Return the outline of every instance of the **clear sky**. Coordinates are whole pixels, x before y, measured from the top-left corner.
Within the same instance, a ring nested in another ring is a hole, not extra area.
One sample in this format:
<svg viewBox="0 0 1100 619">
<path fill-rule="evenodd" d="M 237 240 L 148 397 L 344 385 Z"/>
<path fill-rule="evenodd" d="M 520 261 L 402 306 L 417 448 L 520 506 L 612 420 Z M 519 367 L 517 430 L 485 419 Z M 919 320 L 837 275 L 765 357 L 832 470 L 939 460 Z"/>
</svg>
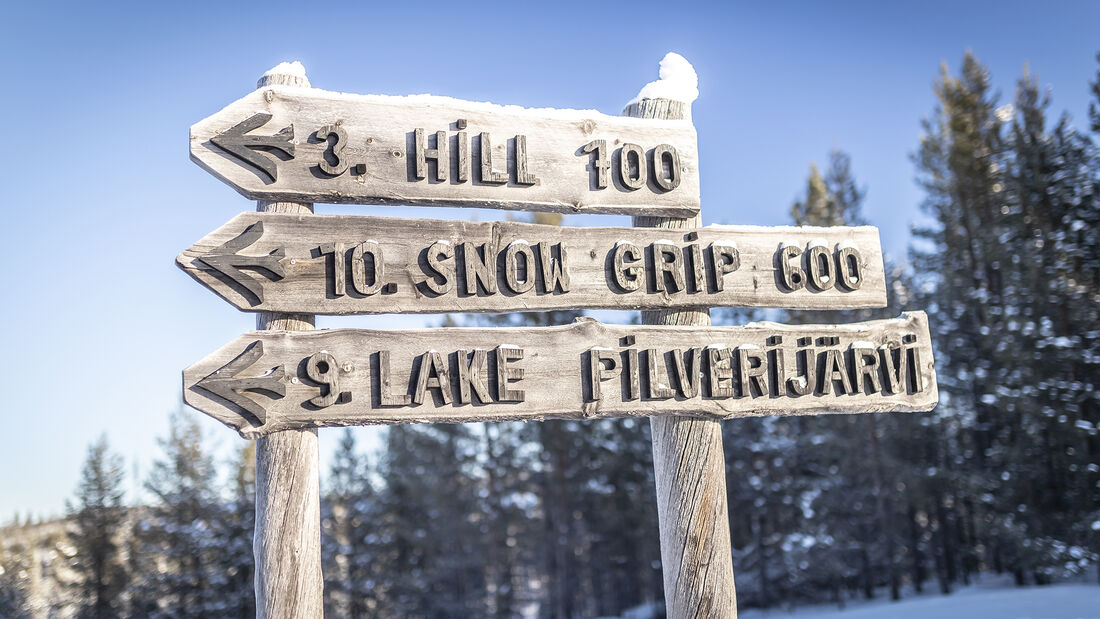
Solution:
<svg viewBox="0 0 1100 619">
<path fill-rule="evenodd" d="M 823 163 L 832 147 L 850 152 L 855 176 L 868 190 L 864 215 L 880 229 L 887 254 L 904 259 L 910 222 L 918 218 L 919 194 L 909 156 L 919 143 L 920 121 L 935 105 L 931 86 L 943 60 L 956 72 L 966 48 L 990 67 L 997 87 L 1009 98 L 1025 63 L 1054 91 L 1054 110 L 1068 110 L 1079 127 L 1087 125 L 1088 82 L 1096 77 L 1100 2 L 1033 2 L 715 2 L 291 3 L 260 2 L 14 3 L 6 7 L 0 48 L 5 86 L 0 101 L 6 139 L 0 154 L 0 193 L 7 213 L 0 235 L 8 266 L 0 269 L 6 354 L 0 360 L 7 387 L 0 408 L 0 522 L 14 513 L 60 514 L 74 488 L 87 444 L 103 432 L 143 478 L 180 396 L 180 370 L 254 326 L 253 315 L 238 312 L 174 267 L 174 255 L 252 204 L 187 159 L 188 126 L 250 91 L 259 75 L 282 60 L 302 60 L 314 87 L 358 93 L 400 94 L 427 93 L 524 106 L 582 108 L 617 114 L 645 83 L 656 78 L 657 63 L 668 50 L 683 54 L 699 73 L 701 95 L 693 109 L 700 149 L 704 223 L 783 224 L 813 161 Z M 318 206 L 317 212 L 418 217 L 498 219 L 503 211 Z M 438 321 L 438 317 L 318 318 L 318 327 L 416 326 Z M 210 420 L 203 428 L 224 455 L 240 438 Z M 568 217 L 566 225 L 629 225 L 621 216 Z M 322 460 L 332 450 L 338 431 L 322 431 Z"/>
</svg>

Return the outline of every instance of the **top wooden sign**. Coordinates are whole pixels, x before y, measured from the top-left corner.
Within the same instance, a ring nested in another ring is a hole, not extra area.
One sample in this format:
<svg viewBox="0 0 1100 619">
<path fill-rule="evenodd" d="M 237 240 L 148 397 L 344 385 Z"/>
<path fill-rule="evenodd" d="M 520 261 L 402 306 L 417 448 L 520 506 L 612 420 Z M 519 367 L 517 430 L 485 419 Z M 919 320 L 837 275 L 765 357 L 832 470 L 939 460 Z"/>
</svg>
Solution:
<svg viewBox="0 0 1100 619">
<path fill-rule="evenodd" d="M 337 93 L 311 88 L 265 86 L 190 127 L 190 154 L 195 162 L 251 199 L 305 202 L 479 207 L 569 213 L 598 213 L 687 217 L 698 213 L 700 205 L 696 130 L 689 120 L 660 120 L 610 116 L 592 111 L 526 108 L 473 102 L 428 95 L 402 97 Z"/>
</svg>

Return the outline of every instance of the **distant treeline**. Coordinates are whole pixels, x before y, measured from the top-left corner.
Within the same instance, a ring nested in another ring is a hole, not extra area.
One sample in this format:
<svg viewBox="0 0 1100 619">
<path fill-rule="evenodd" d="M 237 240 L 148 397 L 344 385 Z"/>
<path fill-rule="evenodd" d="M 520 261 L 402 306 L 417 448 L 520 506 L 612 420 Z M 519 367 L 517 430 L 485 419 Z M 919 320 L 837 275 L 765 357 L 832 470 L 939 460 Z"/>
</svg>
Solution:
<svg viewBox="0 0 1100 619">
<path fill-rule="evenodd" d="M 1049 93 L 1025 72 L 1010 103 L 998 102 L 985 68 L 968 53 L 958 77 L 945 70 L 934 86 L 938 101 L 914 156 L 928 226 L 915 229 L 908 264 L 887 265 L 892 282 L 888 310 L 784 313 L 788 322 L 847 322 L 924 308 L 930 315 L 942 399 L 935 413 L 764 418 L 730 421 L 723 424 L 731 534 L 739 604 L 743 607 L 783 606 L 925 590 L 949 591 L 987 572 L 1010 573 L 1020 585 L 1041 584 L 1086 572 L 1100 557 L 1100 213 L 1100 76 L 1093 84 L 1088 129 L 1076 129 L 1065 116 L 1048 119 Z M 659 613 L 663 593 L 648 421 L 626 419 L 608 421 L 396 426 L 386 430 L 382 449 L 366 455 L 346 432 L 328 472 L 322 507 L 326 608 L 333 617 L 596 617 L 644 606 Z M 101 441 L 92 446 L 67 520 L 31 535 L 27 526 L 5 528 L 0 565 L 0 617 L 42 612 L 88 616 L 252 617 L 253 446 L 244 446 L 234 467 L 216 466 L 200 439 L 193 411 L 176 415 L 146 485 L 151 505 L 125 508 L 123 462 Z M 823 175 L 813 166 L 804 193 L 790 211 L 796 225 L 861 224 L 864 189 L 855 181 L 848 155 L 834 151 Z M 572 321 L 575 312 L 447 319 L 447 323 L 551 325 Z M 759 312 L 714 310 L 715 324 L 743 322 Z"/>
</svg>

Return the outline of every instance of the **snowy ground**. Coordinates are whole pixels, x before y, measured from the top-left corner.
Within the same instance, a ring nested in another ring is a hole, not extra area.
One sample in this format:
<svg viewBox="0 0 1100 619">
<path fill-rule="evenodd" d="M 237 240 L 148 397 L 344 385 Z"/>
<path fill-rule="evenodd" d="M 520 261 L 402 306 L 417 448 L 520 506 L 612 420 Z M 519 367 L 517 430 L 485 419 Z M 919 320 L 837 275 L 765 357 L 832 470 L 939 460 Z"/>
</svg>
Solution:
<svg viewBox="0 0 1100 619">
<path fill-rule="evenodd" d="M 1043 587 L 1017 588 L 998 582 L 962 588 L 947 596 L 931 593 L 920 596 L 909 596 L 899 602 L 893 603 L 884 598 L 867 602 L 849 602 L 844 610 L 839 610 L 835 605 L 796 608 L 793 612 L 774 610 L 766 612 L 752 610 L 739 613 L 739 619 L 983 619 L 1100 619 L 1100 584 L 1061 584 Z"/>
</svg>

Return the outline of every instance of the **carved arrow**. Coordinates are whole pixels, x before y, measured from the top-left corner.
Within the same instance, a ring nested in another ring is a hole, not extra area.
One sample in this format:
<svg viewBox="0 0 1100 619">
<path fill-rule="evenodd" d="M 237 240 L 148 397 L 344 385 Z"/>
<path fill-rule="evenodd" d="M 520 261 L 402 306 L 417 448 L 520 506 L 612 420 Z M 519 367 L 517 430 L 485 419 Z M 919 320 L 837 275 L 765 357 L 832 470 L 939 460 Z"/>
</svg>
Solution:
<svg viewBox="0 0 1100 619">
<path fill-rule="evenodd" d="M 263 303 L 263 284 L 241 270 L 243 268 L 266 271 L 272 280 L 276 281 L 285 277 L 285 271 L 280 261 L 285 255 L 284 250 L 281 246 L 265 256 L 244 256 L 237 253 L 255 243 L 264 233 L 263 222 L 259 221 L 246 228 L 241 234 L 200 257 L 196 260 L 221 273 L 246 290 L 255 298 L 249 300 L 252 305 Z"/>
<path fill-rule="evenodd" d="M 261 376 L 239 378 L 238 374 L 254 364 L 263 356 L 263 341 L 256 340 L 234 359 L 217 370 L 196 383 L 195 386 L 204 390 L 235 405 L 247 413 L 240 415 L 253 426 L 263 426 L 266 422 L 266 409 L 241 392 L 247 391 L 263 391 L 281 398 L 285 396 L 286 388 L 282 380 L 285 375 L 283 366 L 277 366 Z"/>
<path fill-rule="evenodd" d="M 260 148 L 269 148 L 281 151 L 293 158 L 295 152 L 293 123 L 272 136 L 245 135 L 249 132 L 266 124 L 272 117 L 270 113 L 259 112 L 217 135 L 210 138 L 211 142 L 238 158 L 267 174 L 273 183 L 277 178 L 277 166 L 273 160 L 251 149 Z"/>
</svg>

